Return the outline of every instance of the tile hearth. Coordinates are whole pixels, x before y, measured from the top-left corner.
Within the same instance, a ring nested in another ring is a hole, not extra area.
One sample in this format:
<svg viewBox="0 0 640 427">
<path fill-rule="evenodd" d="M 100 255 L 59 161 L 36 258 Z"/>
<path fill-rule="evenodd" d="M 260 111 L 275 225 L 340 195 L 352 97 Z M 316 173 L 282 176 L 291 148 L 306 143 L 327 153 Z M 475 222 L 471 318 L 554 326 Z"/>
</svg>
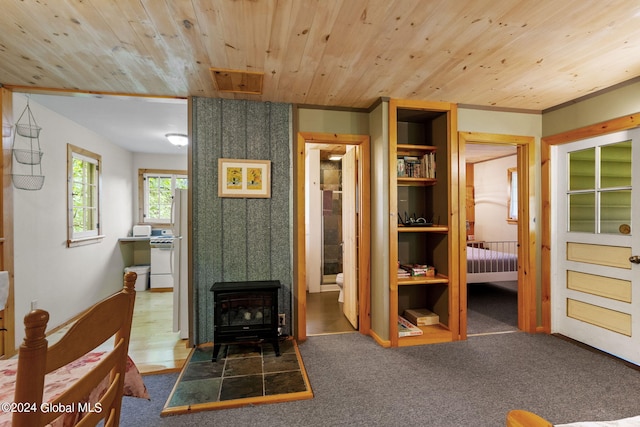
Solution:
<svg viewBox="0 0 640 427">
<path fill-rule="evenodd" d="M 195 410 L 220 409 L 258 403 L 277 402 L 310 398 L 312 394 L 296 344 L 292 339 L 280 342 L 281 357 L 276 357 L 272 345 L 268 343 L 256 344 L 241 344 L 223 345 L 217 362 L 211 362 L 213 346 L 197 347 L 192 353 L 179 378 L 177 383 L 162 412 L 164 415 L 182 413 Z"/>
</svg>

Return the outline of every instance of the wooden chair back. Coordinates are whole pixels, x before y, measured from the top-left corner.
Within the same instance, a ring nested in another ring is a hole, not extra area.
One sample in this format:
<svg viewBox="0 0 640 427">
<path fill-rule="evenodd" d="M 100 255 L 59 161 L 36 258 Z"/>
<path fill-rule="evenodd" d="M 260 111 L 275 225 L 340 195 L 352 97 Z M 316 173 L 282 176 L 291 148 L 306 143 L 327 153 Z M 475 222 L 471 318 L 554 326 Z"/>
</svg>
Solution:
<svg viewBox="0 0 640 427">
<path fill-rule="evenodd" d="M 13 413 L 13 427 L 25 427 L 44 426 L 60 416 L 61 412 L 44 412 L 40 410 L 43 400 L 45 375 L 65 365 L 94 350 L 110 338 L 114 339 L 113 349 L 97 366 L 62 393 L 47 408 L 63 408 L 67 405 L 79 405 L 105 378 L 109 378 L 108 388 L 99 401 L 99 411 L 89 412 L 80 419 L 76 426 L 92 426 L 104 419 L 104 426 L 118 426 L 128 354 L 129 343 L 135 298 L 135 290 L 136 272 L 129 272 L 124 275 L 124 288 L 119 292 L 97 303 L 82 314 L 58 342 L 49 347 L 45 335 L 49 314 L 43 310 L 33 310 L 25 316 L 25 339 L 19 350 L 14 402 L 28 403 L 35 411 Z"/>
</svg>

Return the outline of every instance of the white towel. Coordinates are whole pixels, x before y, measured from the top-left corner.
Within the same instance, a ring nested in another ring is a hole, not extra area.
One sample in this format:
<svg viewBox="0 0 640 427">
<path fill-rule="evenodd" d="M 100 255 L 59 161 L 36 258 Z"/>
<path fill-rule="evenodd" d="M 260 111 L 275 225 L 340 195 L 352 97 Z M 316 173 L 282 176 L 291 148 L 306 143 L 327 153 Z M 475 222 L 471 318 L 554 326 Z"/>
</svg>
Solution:
<svg viewBox="0 0 640 427">
<path fill-rule="evenodd" d="M 7 301 L 9 290 L 9 273 L 6 271 L 0 271 L 0 310 L 4 310 Z"/>
</svg>

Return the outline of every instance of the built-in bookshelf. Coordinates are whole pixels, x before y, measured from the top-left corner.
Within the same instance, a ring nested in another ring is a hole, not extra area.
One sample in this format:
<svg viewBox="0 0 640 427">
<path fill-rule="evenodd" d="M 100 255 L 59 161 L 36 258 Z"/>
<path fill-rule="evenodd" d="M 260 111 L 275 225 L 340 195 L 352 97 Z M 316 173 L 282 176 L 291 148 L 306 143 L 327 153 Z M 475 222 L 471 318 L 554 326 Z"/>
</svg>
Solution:
<svg viewBox="0 0 640 427">
<path fill-rule="evenodd" d="M 390 190 L 390 210 L 391 216 L 390 235 L 390 340 L 393 347 L 451 341 L 458 337 L 458 284 L 452 282 L 450 275 L 457 267 L 457 261 L 451 254 L 457 227 L 452 218 L 451 199 L 450 153 L 456 109 L 454 104 L 391 100 L 389 104 Z M 438 315 L 438 323 L 425 326 L 414 325 L 421 333 L 414 331 L 409 335 L 403 319 L 397 318 L 409 309 L 426 309 Z"/>
</svg>

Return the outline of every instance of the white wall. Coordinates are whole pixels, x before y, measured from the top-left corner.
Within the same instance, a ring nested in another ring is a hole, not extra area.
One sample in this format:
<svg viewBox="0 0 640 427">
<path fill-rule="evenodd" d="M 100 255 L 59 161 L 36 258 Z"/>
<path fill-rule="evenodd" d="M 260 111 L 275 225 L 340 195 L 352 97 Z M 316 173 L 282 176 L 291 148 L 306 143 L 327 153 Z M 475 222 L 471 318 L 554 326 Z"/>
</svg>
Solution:
<svg viewBox="0 0 640 427">
<path fill-rule="evenodd" d="M 508 223 L 506 219 L 508 207 L 508 178 L 507 169 L 516 167 L 517 156 L 515 155 L 494 160 L 477 163 L 474 166 L 475 219 L 475 240 L 481 241 L 486 240 L 517 240 L 517 225 Z"/>
<path fill-rule="evenodd" d="M 16 345 L 20 344 L 24 336 L 23 317 L 30 309 L 31 300 L 37 300 L 37 306 L 50 312 L 49 329 L 60 325 L 94 303 L 120 289 L 122 282 L 124 265 L 118 242 L 119 237 L 126 236 L 132 225 L 132 154 L 73 122 L 31 100 L 30 106 L 38 125 L 42 127 L 39 140 L 43 153 L 42 166 L 45 179 L 44 187 L 38 191 L 14 190 L 14 234 L 16 338 Z M 102 230 L 106 237 L 99 243 L 67 249 L 67 142 L 102 156 Z M 14 94 L 14 117 L 18 119 L 26 104 L 26 97 L 20 94 Z"/>
</svg>

